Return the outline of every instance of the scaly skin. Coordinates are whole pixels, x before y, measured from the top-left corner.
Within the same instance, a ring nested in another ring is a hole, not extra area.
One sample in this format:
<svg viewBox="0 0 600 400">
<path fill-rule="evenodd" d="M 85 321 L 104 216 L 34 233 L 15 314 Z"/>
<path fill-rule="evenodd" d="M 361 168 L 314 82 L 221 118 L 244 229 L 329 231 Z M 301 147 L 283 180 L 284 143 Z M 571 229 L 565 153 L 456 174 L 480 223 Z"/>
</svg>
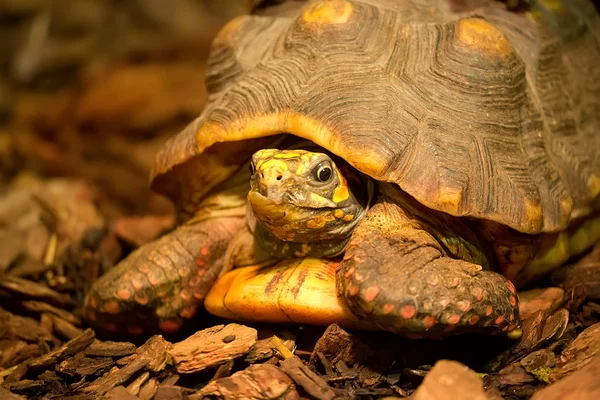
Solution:
<svg viewBox="0 0 600 400">
<path fill-rule="evenodd" d="M 227 249 L 237 233 L 246 226 L 246 195 L 249 189 L 246 168 L 242 168 L 202 201 L 194 217 L 181 226 L 157 240 L 140 247 L 94 283 L 84 301 L 83 312 L 90 325 L 111 332 L 127 332 L 131 334 L 141 334 L 160 331 L 168 333 L 177 331 L 186 319 L 192 318 L 209 290 L 221 272 Z"/>
<path fill-rule="evenodd" d="M 94 326 L 112 332 L 127 332 L 131 334 L 160 331 L 170 333 L 177 331 L 186 319 L 192 318 L 212 285 L 220 273 L 224 255 L 230 240 L 246 221 L 242 218 L 232 218 L 210 219 L 182 226 L 157 240 L 138 249 L 95 282 L 85 299 L 84 306 L 86 319 Z"/>
<path fill-rule="evenodd" d="M 469 331 L 496 333 L 512 331 L 519 323 L 518 304 L 515 288 L 508 280 L 498 273 L 482 270 L 481 266 L 465 261 L 451 258 L 433 236 L 419 226 L 420 220 L 405 212 L 394 200 L 382 196 L 355 230 L 338 272 L 338 292 L 352 312 L 376 324 L 383 329 L 414 337 L 440 337 L 444 335 Z"/>
</svg>

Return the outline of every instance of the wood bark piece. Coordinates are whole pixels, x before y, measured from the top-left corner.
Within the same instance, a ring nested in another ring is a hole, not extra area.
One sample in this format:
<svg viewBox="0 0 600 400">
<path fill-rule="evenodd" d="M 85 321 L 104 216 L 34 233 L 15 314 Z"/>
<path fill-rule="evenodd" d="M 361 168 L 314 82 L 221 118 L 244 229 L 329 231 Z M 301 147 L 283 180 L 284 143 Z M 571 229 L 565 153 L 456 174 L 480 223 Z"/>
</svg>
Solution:
<svg viewBox="0 0 600 400">
<path fill-rule="evenodd" d="M 39 369 L 48 368 L 58 363 L 67 357 L 75 354 L 85 349 L 88 345 L 92 343 L 95 338 L 95 332 L 91 329 L 87 329 L 79 336 L 69 341 L 59 348 L 36 359 L 29 363 L 28 367 L 31 369 Z"/>
<path fill-rule="evenodd" d="M 459 362 L 446 360 L 440 360 L 433 367 L 411 398 L 413 400 L 487 400 L 487 396 L 484 391 L 482 380 L 470 369 Z"/>
<path fill-rule="evenodd" d="M 583 368 L 547 387 L 539 391 L 532 396 L 532 400 L 595 400 L 600 399 L 600 355 L 597 355 Z"/>
<path fill-rule="evenodd" d="M 104 341 L 106 342 L 93 343 L 85 349 L 85 354 L 89 356 L 110 357 L 121 357 L 130 355 L 135 353 L 137 347 L 132 343 L 128 342 L 124 342 Z"/>
<path fill-rule="evenodd" d="M 600 244 L 597 244 L 591 252 L 574 264 L 566 266 L 556 271 L 552 275 L 552 279 L 553 283 L 560 284 L 568 291 L 578 286 L 584 287 L 589 298 L 594 299 L 600 299 Z"/>
<path fill-rule="evenodd" d="M 94 358 L 82 357 L 73 357 L 63 361 L 56 366 L 56 371 L 74 377 L 85 377 L 91 375 L 100 375 L 108 371 L 114 365 L 114 361 L 109 357 Z"/>
<path fill-rule="evenodd" d="M 103 399 L 110 400 L 139 400 L 139 398 L 129 392 L 128 391 L 125 387 L 121 386 L 117 386 L 106 393 L 106 394 L 103 398 Z"/>
<path fill-rule="evenodd" d="M 357 335 L 350 334 L 336 324 L 333 324 L 328 326 L 322 336 L 317 342 L 311 355 L 310 360 L 310 365 L 314 366 L 318 358 L 317 353 L 322 352 L 332 364 L 336 364 L 339 360 L 343 360 L 347 364 L 352 365 L 363 362 L 368 358 L 376 354 L 369 345 Z"/>
<path fill-rule="evenodd" d="M 53 340 L 51 333 L 32 318 L 15 315 L 0 308 L 0 339 L 5 339 L 10 340 L 21 339 L 27 342 L 32 342 L 45 341 L 49 342 Z"/>
<path fill-rule="evenodd" d="M 184 400 L 188 395 L 193 393 L 193 390 L 179 386 L 169 385 L 165 385 L 161 384 L 157 390 L 153 400 Z"/>
<path fill-rule="evenodd" d="M 3 400 L 27 400 L 27 397 L 15 394 L 8 390 L 0 386 L 0 398 Z"/>
<path fill-rule="evenodd" d="M 73 314 L 63 309 L 55 307 L 47 303 L 34 300 L 27 300 L 20 303 L 27 310 L 38 314 L 49 313 L 61 318 L 65 320 L 74 325 L 81 326 L 81 319 Z"/>
<path fill-rule="evenodd" d="M 303 364 L 301 360 L 298 357 L 294 356 L 281 361 L 280 362 L 280 367 L 297 385 L 302 387 L 308 394 L 317 399 L 322 400 L 330 400 L 335 399 L 336 395 L 332 388 L 328 385 L 326 381 L 313 371 L 307 366 Z"/>
<path fill-rule="evenodd" d="M 84 393 L 92 393 L 97 396 L 102 396 L 113 388 L 126 382 L 135 374 L 145 368 L 146 369 L 155 372 L 159 372 L 166 366 L 167 358 L 167 349 L 170 343 L 163 339 L 162 335 L 155 335 L 149 339 L 146 343 L 136 350 L 136 357 L 129 363 L 122 368 L 113 370 L 83 389 Z"/>
<path fill-rule="evenodd" d="M 54 331 L 61 336 L 67 339 L 72 339 L 79 336 L 83 333 L 82 329 L 75 326 L 71 323 L 55 315 L 51 315 L 53 323 Z"/>
<path fill-rule="evenodd" d="M 42 302 L 46 302 L 57 307 L 68 307 L 74 305 L 70 297 L 55 291 L 41 284 L 25 279 L 20 278 L 13 276 L 6 275 L 0 281 L 0 287 L 26 298 L 38 300 Z"/>
<path fill-rule="evenodd" d="M 523 320 L 540 310 L 544 312 L 544 315 L 550 315 L 556 311 L 564 302 L 565 298 L 565 292 L 563 289 L 556 287 L 550 287 L 546 288 L 538 288 L 518 293 L 519 299 L 519 315 Z"/>
<path fill-rule="evenodd" d="M 582 368 L 591 362 L 594 357 L 600 353 L 600 322 L 587 328 L 582 332 L 578 336 L 561 354 L 556 363 L 556 369 L 550 376 L 550 381 L 554 382 Z"/>
<path fill-rule="evenodd" d="M 145 372 L 141 374 L 135 379 L 127 386 L 127 390 L 132 394 L 137 396 L 140 391 L 142 385 L 148 380 L 150 376 L 150 372 Z"/>
<path fill-rule="evenodd" d="M 226 325 L 220 325 L 205 329 L 200 331 L 186 339 L 173 345 L 169 351 L 175 363 L 176 368 L 179 373 L 192 373 L 201 371 L 219 365 L 231 359 L 246 355 L 257 340 L 257 330 L 243 325 L 233 323 Z"/>
<path fill-rule="evenodd" d="M 158 379 L 156 378 L 150 378 L 147 382 L 142 385 L 138 394 L 138 397 L 142 400 L 151 400 L 154 396 L 158 389 L 159 385 Z"/>
<path fill-rule="evenodd" d="M 198 400 L 210 396 L 225 400 L 234 400 L 242 398 L 260 400 L 283 399 L 287 400 L 300 399 L 299 395 L 295 389 L 292 379 L 277 366 L 270 364 L 254 364 L 242 371 L 235 373 L 229 377 L 221 378 L 213 381 L 209 383 L 196 394 L 189 397 L 190 400 Z"/>
</svg>

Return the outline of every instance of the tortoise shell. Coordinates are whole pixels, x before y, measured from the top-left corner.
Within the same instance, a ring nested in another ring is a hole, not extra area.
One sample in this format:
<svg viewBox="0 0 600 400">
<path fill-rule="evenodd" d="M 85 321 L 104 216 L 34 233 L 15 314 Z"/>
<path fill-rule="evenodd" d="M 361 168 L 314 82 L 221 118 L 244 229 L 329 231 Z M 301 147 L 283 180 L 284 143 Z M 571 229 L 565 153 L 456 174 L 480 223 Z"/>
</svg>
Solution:
<svg viewBox="0 0 600 400">
<path fill-rule="evenodd" d="M 589 214 L 600 190 L 600 136 L 598 132 L 600 113 L 600 21 L 592 3 L 582 0 L 536 1 L 527 12 L 509 12 L 502 4 L 482 2 L 481 8 L 461 9 L 449 0 L 323 0 L 309 2 L 292 16 L 242 16 L 228 23 L 213 42 L 206 82 L 210 93 L 209 104 L 201 116 L 170 141 L 158 155 L 153 174 L 153 188 L 175 199 L 183 212 L 191 213 L 201 198 L 229 176 L 258 149 L 272 144 L 275 135 L 286 133 L 308 139 L 348 161 L 354 167 L 377 180 L 394 183 L 427 207 L 454 215 L 490 220 L 530 234 L 563 230 L 574 219 Z"/>
</svg>

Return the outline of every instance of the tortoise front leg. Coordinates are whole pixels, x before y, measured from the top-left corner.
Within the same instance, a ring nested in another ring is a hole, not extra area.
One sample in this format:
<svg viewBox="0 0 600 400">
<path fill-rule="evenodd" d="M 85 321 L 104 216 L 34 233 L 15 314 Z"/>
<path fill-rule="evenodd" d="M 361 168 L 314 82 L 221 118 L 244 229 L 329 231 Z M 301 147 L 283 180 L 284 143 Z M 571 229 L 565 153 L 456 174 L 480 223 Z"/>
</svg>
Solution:
<svg viewBox="0 0 600 400">
<path fill-rule="evenodd" d="M 167 333 L 177 331 L 185 319 L 192 318 L 221 270 L 226 249 L 232 238 L 245 224 L 245 217 L 223 217 L 206 219 L 184 225 L 158 239 L 139 248 L 96 281 L 88 293 L 84 302 L 84 314 L 89 323 L 98 328 L 114 332 L 119 331 L 134 334 L 160 330 Z"/>
<path fill-rule="evenodd" d="M 338 274 L 338 294 L 344 299 L 353 313 L 374 322 L 383 329 L 402 334 L 419 337 L 439 337 L 447 334 L 472 331 L 479 332 L 509 332 L 518 325 L 518 302 L 514 286 L 500 274 L 482 270 L 481 266 L 469 262 L 448 257 L 443 248 L 423 227 L 418 219 L 409 214 L 391 200 L 383 196 L 381 200 L 370 210 L 356 229 L 348 246 Z"/>
</svg>

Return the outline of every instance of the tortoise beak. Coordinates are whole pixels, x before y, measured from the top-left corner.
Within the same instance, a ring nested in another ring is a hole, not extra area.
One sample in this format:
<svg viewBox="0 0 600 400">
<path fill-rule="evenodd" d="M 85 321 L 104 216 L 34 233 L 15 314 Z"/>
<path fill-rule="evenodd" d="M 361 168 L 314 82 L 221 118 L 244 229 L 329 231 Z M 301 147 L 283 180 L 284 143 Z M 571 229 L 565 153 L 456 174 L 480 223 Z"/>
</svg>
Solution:
<svg viewBox="0 0 600 400">
<path fill-rule="evenodd" d="M 270 199 L 264 196 L 257 191 L 250 191 L 248 195 L 248 199 L 256 216 L 263 220 L 275 221 L 283 218 L 286 216 L 286 212 L 285 207 Z"/>
</svg>

